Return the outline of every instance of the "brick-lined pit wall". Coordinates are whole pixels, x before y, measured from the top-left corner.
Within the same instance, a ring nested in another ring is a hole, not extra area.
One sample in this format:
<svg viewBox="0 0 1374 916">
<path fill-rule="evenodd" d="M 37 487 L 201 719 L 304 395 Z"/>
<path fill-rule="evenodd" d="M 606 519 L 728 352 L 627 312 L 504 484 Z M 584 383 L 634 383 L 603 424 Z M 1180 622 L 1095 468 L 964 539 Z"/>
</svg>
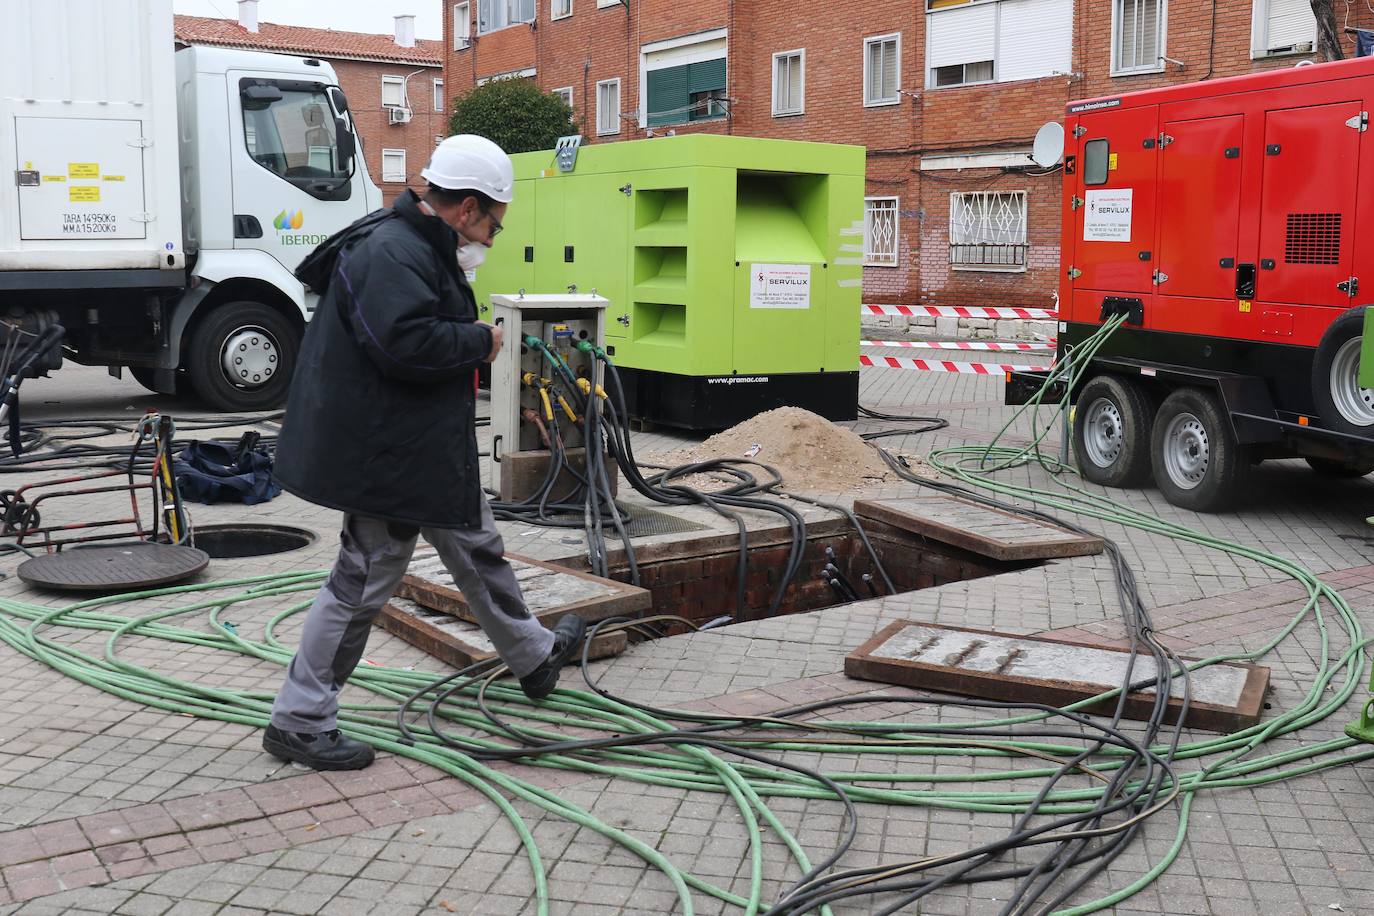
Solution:
<svg viewBox="0 0 1374 916">
<path fill-rule="evenodd" d="M 736 615 L 739 553 L 736 548 L 718 545 L 707 554 L 669 558 L 640 564 L 640 585 L 653 593 L 653 613 L 676 614 L 700 624 L 723 615 Z M 918 539 L 891 526 L 864 520 L 865 532 L 898 590 L 903 592 L 1025 568 L 1025 564 L 1002 564 L 960 549 Z M 867 551 L 852 530 L 847 529 L 808 538 L 802 568 L 783 600 L 780 614 L 793 614 L 834 606 L 842 602 L 819 575 L 829 561 L 825 549 L 833 549 L 837 566 L 864 598 L 869 597 L 860 580 L 863 573 L 873 574 L 880 594 L 887 593 Z M 761 545 L 750 549 L 745 597 L 747 609 L 742 620 L 765 618 L 788 560 L 790 543 L 775 543 L 780 532 L 750 533 Z M 629 582 L 628 567 L 612 567 L 611 578 Z M 689 541 L 679 548 L 690 552 Z"/>
</svg>

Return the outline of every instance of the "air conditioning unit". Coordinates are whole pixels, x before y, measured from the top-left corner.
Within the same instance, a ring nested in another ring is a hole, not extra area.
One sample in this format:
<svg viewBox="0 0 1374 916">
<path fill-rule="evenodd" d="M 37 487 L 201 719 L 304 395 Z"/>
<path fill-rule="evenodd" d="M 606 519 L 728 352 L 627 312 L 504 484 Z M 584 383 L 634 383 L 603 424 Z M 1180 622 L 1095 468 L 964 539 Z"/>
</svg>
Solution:
<svg viewBox="0 0 1374 916">
<path fill-rule="evenodd" d="M 388 110 L 388 123 L 392 125 L 405 124 L 410 122 L 412 117 L 412 110 L 402 107 L 390 107 Z"/>
</svg>

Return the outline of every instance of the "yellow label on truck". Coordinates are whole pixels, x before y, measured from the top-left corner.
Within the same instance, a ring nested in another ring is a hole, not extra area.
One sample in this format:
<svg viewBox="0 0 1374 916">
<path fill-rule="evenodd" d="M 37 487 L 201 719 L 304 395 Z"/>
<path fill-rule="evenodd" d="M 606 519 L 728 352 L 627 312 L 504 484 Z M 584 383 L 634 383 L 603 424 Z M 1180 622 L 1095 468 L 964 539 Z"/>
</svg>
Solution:
<svg viewBox="0 0 1374 916">
<path fill-rule="evenodd" d="M 121 182 L 125 181 L 125 175 L 104 175 L 102 179 L 106 182 Z"/>
<path fill-rule="evenodd" d="M 94 178 L 98 179 L 100 176 L 100 168 L 98 163 L 69 163 L 68 170 L 68 176 L 74 179 L 81 178 Z"/>
<path fill-rule="evenodd" d="M 66 175 L 43 175 L 41 179 L 45 182 L 66 182 Z"/>
<path fill-rule="evenodd" d="M 71 186 L 69 189 L 69 201 L 74 202 L 99 202 L 101 198 L 99 186 Z"/>
</svg>

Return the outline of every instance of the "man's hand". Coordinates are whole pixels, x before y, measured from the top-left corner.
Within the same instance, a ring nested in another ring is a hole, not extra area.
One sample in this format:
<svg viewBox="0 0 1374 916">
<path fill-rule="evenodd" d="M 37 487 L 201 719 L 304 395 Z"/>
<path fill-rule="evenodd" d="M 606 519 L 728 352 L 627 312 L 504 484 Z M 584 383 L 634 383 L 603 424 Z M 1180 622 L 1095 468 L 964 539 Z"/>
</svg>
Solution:
<svg viewBox="0 0 1374 916">
<path fill-rule="evenodd" d="M 478 321 L 476 323 L 489 329 L 491 335 L 492 345 L 490 353 L 485 357 L 484 362 L 489 364 L 494 362 L 501 348 L 503 339 L 503 328 L 483 321 Z"/>
</svg>

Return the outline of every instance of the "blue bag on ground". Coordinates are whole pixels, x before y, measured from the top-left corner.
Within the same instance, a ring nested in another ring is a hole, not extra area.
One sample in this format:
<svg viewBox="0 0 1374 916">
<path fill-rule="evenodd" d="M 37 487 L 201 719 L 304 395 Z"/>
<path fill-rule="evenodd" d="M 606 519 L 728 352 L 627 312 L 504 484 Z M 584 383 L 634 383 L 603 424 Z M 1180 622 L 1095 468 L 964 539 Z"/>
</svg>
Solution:
<svg viewBox="0 0 1374 916">
<path fill-rule="evenodd" d="M 185 498 L 199 503 L 234 502 L 252 505 L 269 501 L 281 493 L 281 488 L 272 478 L 273 460 L 264 447 L 257 447 L 257 433 L 248 433 L 237 444 L 216 440 L 190 442 L 173 461 L 173 470 L 180 493 Z"/>
</svg>

